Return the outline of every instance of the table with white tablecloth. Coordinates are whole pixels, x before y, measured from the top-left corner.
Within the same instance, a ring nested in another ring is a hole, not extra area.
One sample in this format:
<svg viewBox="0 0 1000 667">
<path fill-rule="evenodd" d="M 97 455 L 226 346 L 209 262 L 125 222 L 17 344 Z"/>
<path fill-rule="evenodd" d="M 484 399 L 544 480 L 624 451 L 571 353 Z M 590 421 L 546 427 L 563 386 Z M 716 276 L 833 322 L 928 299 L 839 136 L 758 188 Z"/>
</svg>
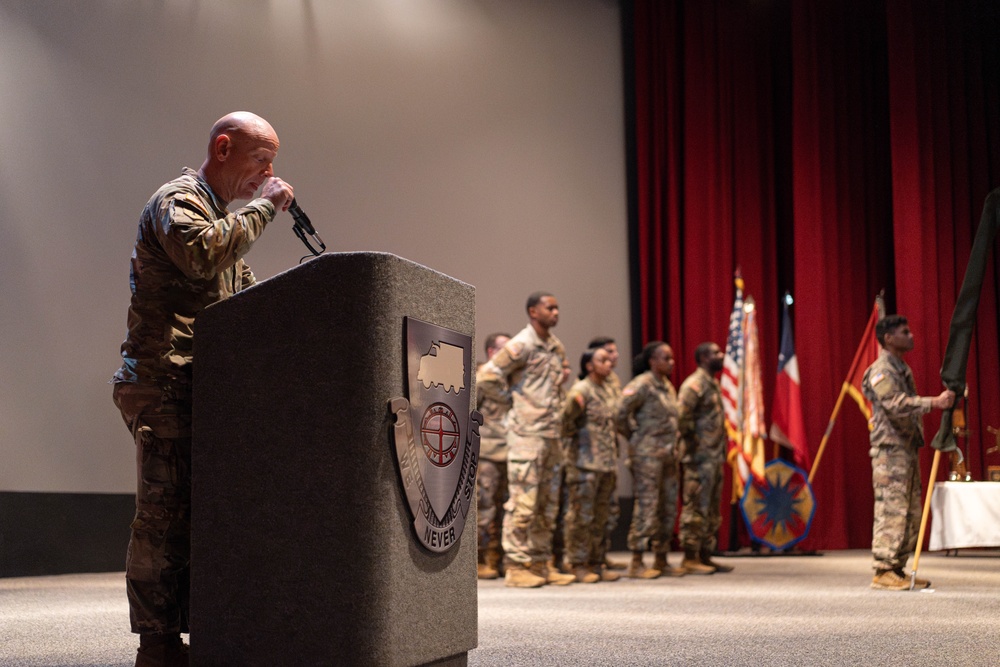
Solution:
<svg viewBox="0 0 1000 667">
<path fill-rule="evenodd" d="M 931 502 L 932 517 L 929 550 L 946 550 L 975 547 L 1000 547 L 1000 482 L 939 482 L 935 484 Z"/>
</svg>

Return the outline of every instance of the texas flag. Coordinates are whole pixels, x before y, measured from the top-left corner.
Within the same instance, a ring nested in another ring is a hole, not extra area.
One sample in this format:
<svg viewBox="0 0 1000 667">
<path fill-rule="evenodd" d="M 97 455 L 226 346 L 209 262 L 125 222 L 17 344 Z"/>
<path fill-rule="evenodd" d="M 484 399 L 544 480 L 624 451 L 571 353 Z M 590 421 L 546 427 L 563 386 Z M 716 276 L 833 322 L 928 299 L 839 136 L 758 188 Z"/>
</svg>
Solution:
<svg viewBox="0 0 1000 667">
<path fill-rule="evenodd" d="M 775 396 L 770 433 L 771 439 L 792 450 L 794 463 L 798 467 L 804 470 L 809 470 L 811 466 L 809 451 L 806 443 L 801 394 L 799 370 L 795 350 L 789 307 L 791 300 L 790 295 L 786 294 L 783 315 L 782 333 Z"/>
</svg>

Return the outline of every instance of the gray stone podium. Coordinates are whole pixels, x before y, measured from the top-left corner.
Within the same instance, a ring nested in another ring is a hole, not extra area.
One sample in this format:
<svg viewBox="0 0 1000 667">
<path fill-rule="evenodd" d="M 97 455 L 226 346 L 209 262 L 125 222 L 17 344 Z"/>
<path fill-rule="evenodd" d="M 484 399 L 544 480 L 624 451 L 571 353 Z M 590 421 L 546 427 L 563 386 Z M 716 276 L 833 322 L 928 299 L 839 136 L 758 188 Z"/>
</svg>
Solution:
<svg viewBox="0 0 1000 667">
<path fill-rule="evenodd" d="M 477 639 L 476 525 L 473 506 L 458 545 L 443 554 L 428 552 L 415 539 L 393 448 L 389 398 L 405 395 L 403 318 L 412 316 L 475 337 L 475 288 L 410 261 L 385 253 L 340 253 L 321 256 L 202 311 L 196 323 L 192 474 L 191 658 L 195 667 L 274 665 L 464 665 Z"/>
</svg>

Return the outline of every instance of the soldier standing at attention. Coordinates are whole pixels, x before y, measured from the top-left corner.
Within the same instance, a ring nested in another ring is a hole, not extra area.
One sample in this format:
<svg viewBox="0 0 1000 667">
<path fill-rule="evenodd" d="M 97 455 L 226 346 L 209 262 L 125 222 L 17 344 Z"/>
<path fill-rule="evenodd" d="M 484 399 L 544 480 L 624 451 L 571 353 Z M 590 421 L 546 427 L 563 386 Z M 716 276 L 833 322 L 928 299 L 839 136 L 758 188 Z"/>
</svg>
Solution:
<svg viewBox="0 0 1000 667">
<path fill-rule="evenodd" d="M 626 575 L 632 578 L 652 579 L 661 575 L 682 576 L 686 570 L 669 566 L 667 556 L 677 515 L 679 488 L 678 404 L 676 391 L 669 378 L 675 368 L 672 348 L 665 342 L 655 341 L 646 345 L 636 359 L 634 379 L 625 386 L 616 421 L 619 432 L 630 439 L 630 458 L 635 492 L 634 507 L 627 545 L 634 554 Z M 655 555 L 653 568 L 645 568 L 642 560 L 644 551 L 652 549 Z"/>
<path fill-rule="evenodd" d="M 606 544 L 606 529 L 611 498 L 615 490 L 617 447 L 614 419 L 617 408 L 617 398 L 607 383 L 612 364 L 610 354 L 602 348 L 588 350 L 582 354 L 580 379 L 569 391 L 562 410 L 562 434 L 567 447 L 566 468 L 567 505 L 564 544 L 571 571 L 578 583 L 594 583 L 600 580 L 615 581 L 621 575 L 605 568 Z"/>
<path fill-rule="evenodd" d="M 130 281 L 132 294 L 127 323 L 127 336 L 121 347 L 123 366 L 113 375 L 113 398 L 136 442 L 137 480 L 136 511 L 126 558 L 126 579 L 132 632 L 141 635 L 135 666 L 188 665 L 187 647 L 179 635 L 188 632 L 190 542 L 192 342 L 194 321 L 200 310 L 255 283 L 255 277 L 242 259 L 279 210 L 286 210 L 294 197 L 292 187 L 273 175 L 272 164 L 279 147 L 278 137 L 268 121 L 248 112 L 234 112 L 220 119 L 211 129 L 207 157 L 199 170 L 184 169 L 181 176 L 158 189 L 142 211 L 131 261 Z M 236 199 L 253 199 L 246 205 L 230 213 L 228 205 Z M 252 198 L 263 185 L 260 198 Z"/>
<path fill-rule="evenodd" d="M 507 474 L 507 414 L 512 403 L 509 390 L 504 382 L 483 384 L 484 373 L 492 371 L 496 375 L 495 367 L 488 361 L 477 370 L 477 408 L 483 416 L 483 424 L 480 428 L 480 456 L 477 476 L 478 554 L 478 566 L 477 571 L 479 579 L 495 579 L 499 577 L 501 565 L 501 530 L 503 515 L 503 504 L 506 499 L 508 485 Z M 485 350 L 488 359 L 492 359 L 511 338 L 506 333 L 494 333 L 486 337 Z"/>
<path fill-rule="evenodd" d="M 536 292 L 529 296 L 526 307 L 530 323 L 509 341 L 493 358 L 482 378 L 484 391 L 495 392 L 499 383 L 506 382 L 511 392 L 512 406 L 508 416 L 508 497 L 502 528 L 502 539 L 506 568 L 505 581 L 507 586 L 535 588 L 547 584 L 565 585 L 573 582 L 573 577 L 549 568 L 555 519 L 558 503 L 558 485 L 563 456 L 560 439 L 561 386 L 566 355 L 563 345 L 550 330 L 558 323 L 559 307 L 555 296 L 545 292 Z"/>
<path fill-rule="evenodd" d="M 678 396 L 679 408 L 679 432 L 684 441 L 683 506 L 681 514 L 680 539 L 685 554 L 682 566 L 686 574 L 700 575 L 731 571 L 733 567 L 715 562 L 711 558 L 717 543 L 717 535 L 721 522 L 721 501 L 725 447 L 727 441 L 720 387 L 714 376 L 723 369 L 724 354 L 716 343 L 706 342 L 696 348 L 694 356 L 698 368 L 682 383 Z"/>
<path fill-rule="evenodd" d="M 914 339 L 905 317 L 890 314 L 876 323 L 876 336 L 882 348 L 877 359 L 866 371 L 862 381 L 862 392 L 872 405 L 870 440 L 873 472 L 874 514 L 872 547 L 874 575 L 871 588 L 881 590 L 905 590 L 910 588 L 910 576 L 904 570 L 906 562 L 915 549 L 921 516 L 921 486 L 918 450 L 924 443 L 922 417 L 933 408 L 944 409 L 951 407 L 955 399 L 954 393 L 948 389 L 935 397 L 922 397 L 917 394 L 912 371 L 903 359 L 903 355 L 914 348 Z M 929 587 L 930 581 L 917 578 L 914 585 L 919 588 Z"/>
<path fill-rule="evenodd" d="M 588 349 L 604 348 L 611 357 L 612 370 L 606 381 L 607 386 L 617 399 L 621 399 L 622 383 L 615 371 L 620 355 L 615 339 L 607 336 L 600 336 L 591 340 L 588 344 Z M 606 531 L 606 537 L 605 554 L 611 551 L 612 536 L 620 520 L 621 512 L 617 491 L 617 479 L 618 467 L 616 461 L 616 492 L 612 494 L 608 516 Z M 625 570 L 627 566 L 619 561 L 612 561 L 608 558 L 604 564 L 608 569 Z M 626 451 L 627 442 L 623 441 L 619 443 L 618 451 L 620 455 Z"/>
</svg>

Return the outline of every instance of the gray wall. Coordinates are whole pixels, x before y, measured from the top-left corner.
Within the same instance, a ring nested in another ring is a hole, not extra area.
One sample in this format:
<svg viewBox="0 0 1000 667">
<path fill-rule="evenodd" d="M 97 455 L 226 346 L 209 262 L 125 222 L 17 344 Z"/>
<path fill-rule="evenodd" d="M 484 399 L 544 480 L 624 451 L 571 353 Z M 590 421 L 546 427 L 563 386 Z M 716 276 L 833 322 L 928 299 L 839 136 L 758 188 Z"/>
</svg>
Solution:
<svg viewBox="0 0 1000 667">
<path fill-rule="evenodd" d="M 128 493 L 134 488 L 131 442 L 110 399 L 109 377 L 117 367 L 128 299 L 128 264 L 138 213 L 152 192 L 186 166 L 200 166 L 212 121 L 230 110 L 249 109 L 269 118 L 282 140 L 275 172 L 289 182 L 331 250 L 387 250 L 477 286 L 477 335 L 504 329 L 513 333 L 525 324 L 524 298 L 536 288 L 557 294 L 564 319 L 557 329 L 574 364 L 589 337 L 604 332 L 623 341 L 623 366 L 627 366 L 629 328 L 622 78 L 618 3 L 611 0 L 361 0 L 351 2 L 139 1 L 0 0 L 0 491 Z M 247 257 L 260 280 L 294 265 L 304 251 L 282 214 Z"/>
</svg>

